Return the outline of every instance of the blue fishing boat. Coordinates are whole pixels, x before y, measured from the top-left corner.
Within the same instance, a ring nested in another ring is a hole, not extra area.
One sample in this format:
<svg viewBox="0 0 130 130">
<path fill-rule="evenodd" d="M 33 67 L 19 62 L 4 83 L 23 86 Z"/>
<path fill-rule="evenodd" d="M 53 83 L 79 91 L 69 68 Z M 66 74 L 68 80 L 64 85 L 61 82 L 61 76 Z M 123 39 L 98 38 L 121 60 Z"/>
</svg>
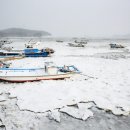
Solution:
<svg viewBox="0 0 130 130">
<path fill-rule="evenodd" d="M 24 49 L 23 51 L 23 55 L 26 57 L 45 57 L 50 56 L 50 52 L 49 52 L 44 49 L 41 50 L 37 49 L 27 48 L 29 49 Z"/>
<path fill-rule="evenodd" d="M 47 48 L 39 50 L 39 49 L 28 48 L 20 51 L 11 50 L 13 51 L 11 51 L 1 50 L 0 52 L 0 56 L 3 56 L 1 57 L 6 56 L 17 56 L 32 57 L 45 57 L 50 56 L 53 52 L 54 54 L 54 50 L 52 49 Z"/>
</svg>

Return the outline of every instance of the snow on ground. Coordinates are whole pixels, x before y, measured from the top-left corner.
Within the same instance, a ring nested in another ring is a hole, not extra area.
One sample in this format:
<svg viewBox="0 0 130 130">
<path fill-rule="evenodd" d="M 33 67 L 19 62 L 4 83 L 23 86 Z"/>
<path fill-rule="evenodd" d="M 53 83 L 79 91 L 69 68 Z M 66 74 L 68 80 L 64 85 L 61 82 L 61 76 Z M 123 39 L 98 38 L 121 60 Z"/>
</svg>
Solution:
<svg viewBox="0 0 130 130">
<path fill-rule="evenodd" d="M 54 119 L 60 121 L 59 117 L 60 117 L 56 110 L 59 109 L 59 111 L 65 112 L 72 116 L 76 118 L 80 118 L 84 120 L 93 115 L 89 108 L 85 108 L 86 104 L 82 104 L 81 107 L 76 108 L 67 105 L 77 105 L 82 102 L 88 103 L 89 102 L 94 102 L 98 108 L 103 109 L 107 111 L 112 111 L 113 114 L 118 115 L 126 115 L 130 114 L 130 58 L 125 56 L 130 54 L 126 49 L 110 49 L 108 44 L 103 43 L 101 47 L 100 43 L 95 44 L 91 43 L 88 43 L 85 48 L 76 48 L 67 46 L 67 43 L 48 42 L 43 44 L 43 46 L 54 48 L 55 52 L 52 57 L 42 58 L 25 58 L 20 60 L 16 60 L 12 62 L 12 67 L 32 67 L 30 68 L 37 67 L 44 67 L 44 61 L 54 61 L 57 65 L 72 64 L 76 66 L 82 73 L 81 75 L 64 80 L 58 80 L 44 81 L 27 83 L 23 83 L 15 84 L 17 83 L 3 85 L 10 89 L 10 97 L 17 97 L 18 101 L 16 102 L 21 110 L 28 110 L 36 112 L 46 112 L 51 111 L 50 114 Z M 116 57 L 114 60 L 111 56 Z M 118 56 L 115 54 L 120 54 Z M 120 56 L 122 55 L 126 58 Z"/>
</svg>

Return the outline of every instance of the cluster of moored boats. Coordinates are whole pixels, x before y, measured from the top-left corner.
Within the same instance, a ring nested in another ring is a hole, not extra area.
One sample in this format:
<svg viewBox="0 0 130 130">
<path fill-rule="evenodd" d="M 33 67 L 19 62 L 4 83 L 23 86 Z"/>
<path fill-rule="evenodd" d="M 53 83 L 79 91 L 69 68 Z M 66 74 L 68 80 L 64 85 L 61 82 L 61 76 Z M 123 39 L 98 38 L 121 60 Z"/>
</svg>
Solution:
<svg viewBox="0 0 130 130">
<path fill-rule="evenodd" d="M 9 47 L 5 47 L 0 50 L 0 58 L 4 57 L 2 58 L 15 57 L 22 57 L 20 56 L 25 57 L 45 57 L 50 56 L 53 52 L 54 54 L 54 50 L 50 48 L 46 48 L 40 49 L 34 48 L 34 45 L 36 44 L 28 43 L 30 44 L 25 44 L 25 49 L 21 50 L 15 50 Z"/>
<path fill-rule="evenodd" d="M 58 79 L 63 79 L 68 78 L 75 74 L 79 74 L 81 72 L 73 65 L 69 66 L 65 66 L 65 65 L 60 67 L 55 65 L 53 62 L 45 62 L 45 64 L 43 68 L 11 68 L 9 64 L 5 64 L 1 59 L 0 66 L 0 80 L 4 81 L 13 82 L 18 82 L 35 81 L 45 80 Z M 15 59 L 23 57 L 46 57 L 51 56 L 52 53 L 54 53 L 54 50 L 50 48 L 44 48 L 40 50 L 36 48 L 32 48 L 34 47 L 31 44 L 26 46 L 28 47 L 26 48 L 25 49 L 20 51 L 12 50 L 11 51 L 3 50 L 0 51 L 0 58 L 4 60 L 3 61 L 7 59 L 11 60 L 12 59 L 10 58 Z"/>
<path fill-rule="evenodd" d="M 26 57 L 46 57 L 50 56 L 56 51 L 52 50 L 54 49 L 48 48 L 37 49 L 36 46 L 38 46 L 38 44 L 29 42 L 30 43 L 25 44 L 25 48 L 22 50 L 15 50 L 11 48 L 4 48 L 0 50 L 0 80 L 4 81 L 13 82 L 18 82 L 35 81 L 44 80 L 59 79 L 63 79 L 71 77 L 73 75 L 78 74 L 81 72 L 73 65 L 69 66 L 65 66 L 65 65 L 60 67 L 51 62 L 45 62 L 44 67 L 42 68 L 11 68 L 10 65 L 3 62 L 1 61 L 6 61 L 10 60 L 19 59 Z M 87 42 L 85 42 L 81 41 L 81 42 L 76 41 L 73 43 L 69 43 L 68 45 L 72 47 L 84 47 Z M 124 46 L 116 44 L 109 44 L 111 48 L 124 48 Z M 2 42 L 1 46 L 4 45 L 2 40 Z M 4 43 L 6 44 L 5 40 Z M 59 42 L 61 42 L 60 40 Z"/>
<path fill-rule="evenodd" d="M 87 43 L 87 41 L 80 41 L 80 42 L 76 40 L 74 42 L 70 43 L 67 44 L 71 47 L 85 47 L 85 46 Z M 111 43 L 109 44 L 110 48 L 125 48 L 125 46 L 121 45 L 122 44 Z"/>
</svg>

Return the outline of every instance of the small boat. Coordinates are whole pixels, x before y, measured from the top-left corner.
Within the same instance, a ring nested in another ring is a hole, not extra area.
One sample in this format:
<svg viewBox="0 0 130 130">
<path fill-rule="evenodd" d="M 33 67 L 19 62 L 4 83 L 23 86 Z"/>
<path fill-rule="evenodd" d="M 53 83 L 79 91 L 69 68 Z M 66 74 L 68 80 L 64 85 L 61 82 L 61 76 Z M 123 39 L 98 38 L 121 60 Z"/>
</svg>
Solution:
<svg viewBox="0 0 130 130">
<path fill-rule="evenodd" d="M 54 53 L 54 51 L 49 49 L 48 48 L 39 50 L 39 49 L 38 49 L 29 48 L 25 49 L 21 51 L 9 51 L 1 50 L 0 52 L 0 56 L 18 56 L 33 57 L 45 57 L 50 56 L 51 53 Z"/>
<path fill-rule="evenodd" d="M 76 40 L 73 42 L 83 44 L 87 44 L 88 41 L 86 40 L 79 40 L 81 41 Z"/>
<path fill-rule="evenodd" d="M 32 42 L 32 38 L 28 43 L 25 44 L 25 47 L 28 48 L 36 48 L 41 44 L 39 42 L 33 41 Z"/>
<path fill-rule="evenodd" d="M 110 48 L 126 48 L 122 45 L 118 44 L 111 44 L 113 43 L 109 44 L 110 46 Z"/>
<path fill-rule="evenodd" d="M 46 49 L 40 49 L 42 50 L 37 49 L 27 48 L 28 49 L 24 49 L 22 55 L 24 55 L 26 57 L 45 57 L 50 56 L 50 52 L 45 50 Z"/>
<path fill-rule="evenodd" d="M 29 49 L 29 48 L 32 49 L 38 49 L 38 47 L 40 44 L 40 42 L 31 42 L 29 41 L 26 45 L 25 43 L 25 47 Z M 45 50 L 45 51 L 50 53 L 51 54 L 55 52 L 52 48 L 49 48 L 48 47 L 41 49 L 42 51 Z"/>
<path fill-rule="evenodd" d="M 84 47 L 86 46 L 80 43 L 69 43 L 67 44 L 71 47 Z"/>
<path fill-rule="evenodd" d="M 22 52 L 13 51 L 1 50 L 0 51 L 0 56 L 17 56 L 22 55 Z"/>
<path fill-rule="evenodd" d="M 6 44 L 10 44 L 14 41 L 4 40 L 0 40 L 0 44 L 4 44 L 2 45 Z"/>
<path fill-rule="evenodd" d="M 49 80 L 53 80 L 69 78 L 74 75 L 80 73 L 80 71 L 74 66 L 73 65 L 69 66 L 58 67 L 51 62 L 46 62 L 44 68 L 0 68 L 0 79 L 1 81 L 16 82 L 23 82 L 32 81 Z"/>
</svg>

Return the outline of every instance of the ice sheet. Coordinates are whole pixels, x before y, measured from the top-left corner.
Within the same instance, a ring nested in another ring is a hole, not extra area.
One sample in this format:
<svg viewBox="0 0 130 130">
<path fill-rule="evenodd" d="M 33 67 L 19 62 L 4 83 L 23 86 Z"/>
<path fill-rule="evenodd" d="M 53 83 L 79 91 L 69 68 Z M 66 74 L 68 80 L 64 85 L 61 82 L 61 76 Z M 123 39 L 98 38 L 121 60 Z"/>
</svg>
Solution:
<svg viewBox="0 0 130 130">
<path fill-rule="evenodd" d="M 101 53 L 106 55 L 108 53 L 122 53 L 122 51 L 124 55 L 128 54 L 121 49 L 117 50 L 111 50 L 106 44 L 102 47 L 97 45 L 95 46 L 91 46 L 83 48 L 76 48 L 70 47 L 66 45 L 67 43 L 60 44 L 53 42 L 44 44 L 44 46 L 50 46 L 56 51 L 52 57 L 44 58 L 27 58 L 20 60 L 16 60 L 12 62 L 12 67 L 43 67 L 45 61 L 54 61 L 57 65 L 72 64 L 76 66 L 81 71 L 83 75 L 69 79 L 61 81 L 44 81 L 27 83 L 19 84 L 11 84 L 12 87 L 9 87 L 9 85 L 3 85 L 10 88 L 11 97 L 17 97 L 18 100 L 17 103 L 21 110 L 30 110 L 36 112 L 41 112 L 52 111 L 57 108 L 61 109 L 69 105 L 77 104 L 80 102 L 86 102 L 93 101 L 96 105 L 98 107 L 107 111 L 109 110 L 113 112 L 113 114 L 118 115 L 122 114 L 125 115 L 130 114 L 130 58 L 120 58 L 119 56 L 117 60 L 110 59 L 112 58 L 107 59 L 100 57 L 95 57 L 94 55 Z"/>
</svg>

